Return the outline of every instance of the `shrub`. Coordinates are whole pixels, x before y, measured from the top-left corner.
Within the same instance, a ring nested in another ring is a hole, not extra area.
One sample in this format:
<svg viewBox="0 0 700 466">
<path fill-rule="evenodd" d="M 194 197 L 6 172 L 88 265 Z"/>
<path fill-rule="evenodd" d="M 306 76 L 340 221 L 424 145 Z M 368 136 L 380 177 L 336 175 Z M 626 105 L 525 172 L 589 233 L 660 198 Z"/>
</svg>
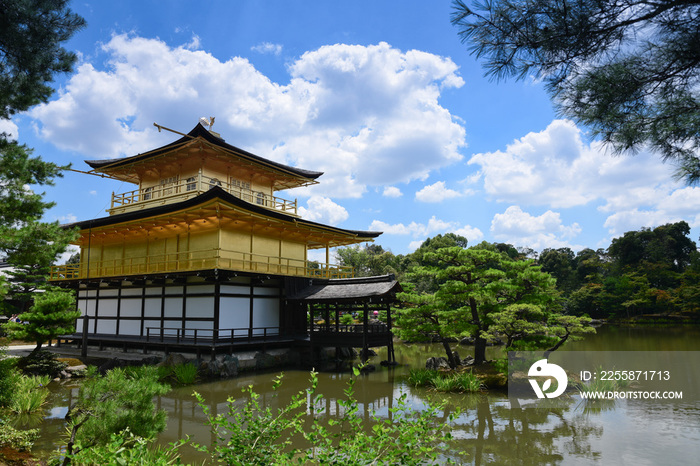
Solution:
<svg viewBox="0 0 700 466">
<path fill-rule="evenodd" d="M 75 454 L 84 448 L 100 445 L 106 445 L 111 439 L 111 435 L 129 428 L 134 435 L 148 439 L 163 431 L 166 425 L 166 413 L 162 410 L 157 410 L 153 402 L 154 397 L 169 392 L 169 387 L 158 382 L 158 373 L 156 368 L 147 366 L 136 368 L 117 368 L 100 377 L 96 375 L 82 383 L 76 402 L 67 415 L 68 425 L 71 434 L 67 447 L 67 455 Z"/>
<path fill-rule="evenodd" d="M 71 455 L 69 459 L 71 464 L 76 465 L 138 465 L 161 466 L 182 464 L 179 458 L 178 449 L 188 440 L 181 440 L 167 447 L 160 447 L 152 448 L 152 441 L 135 435 L 128 428 L 120 433 L 112 434 L 108 443 L 85 449 L 80 449 L 78 453 Z"/>
<path fill-rule="evenodd" d="M 346 399 L 338 401 L 340 415 L 325 422 L 323 414 L 324 401 L 321 395 L 316 395 L 318 381 L 316 372 L 311 372 L 310 388 L 293 396 L 290 402 L 274 411 L 267 407 L 261 407 L 258 401 L 259 395 L 250 387 L 244 390 L 247 396 L 242 405 L 229 398 L 227 412 L 212 416 L 201 395 L 194 393 L 207 416 L 214 435 L 214 442 L 210 448 L 200 447 L 218 461 L 233 465 L 254 464 L 325 464 L 348 465 L 371 464 L 400 464 L 404 465 L 437 464 L 440 450 L 446 441 L 451 438 L 447 427 L 457 413 L 440 422 L 436 420 L 438 407 L 430 407 L 419 413 L 412 412 L 405 393 L 398 399 L 395 407 L 391 409 L 392 419 L 381 419 L 372 414 L 372 427 L 368 429 L 359 413 L 359 405 L 354 395 L 355 378 L 351 378 L 345 391 Z M 292 438 L 307 441 L 307 449 L 292 448 Z M 277 390 L 283 380 L 279 376 L 272 387 Z M 359 369 L 355 368 L 355 377 L 359 376 Z"/>
<path fill-rule="evenodd" d="M 39 376 L 46 375 L 52 378 L 58 377 L 63 370 L 67 367 L 66 363 L 58 361 L 53 353 L 43 350 L 34 351 L 27 356 L 19 359 L 17 366 L 23 372 L 28 375 L 32 375 Z"/>
<path fill-rule="evenodd" d="M 38 429 L 24 430 L 18 430 L 5 422 L 4 420 L 0 419 L 0 447 L 4 447 L 6 446 L 19 451 L 31 450 L 33 443 L 39 435 Z"/>
<path fill-rule="evenodd" d="M 0 407 L 9 406 L 13 395 L 16 391 L 16 385 L 20 375 L 18 371 L 15 368 L 15 358 L 9 358 L 7 359 L 0 359 Z M 0 358 L 2 358 L 4 354 L 0 353 Z"/>
</svg>

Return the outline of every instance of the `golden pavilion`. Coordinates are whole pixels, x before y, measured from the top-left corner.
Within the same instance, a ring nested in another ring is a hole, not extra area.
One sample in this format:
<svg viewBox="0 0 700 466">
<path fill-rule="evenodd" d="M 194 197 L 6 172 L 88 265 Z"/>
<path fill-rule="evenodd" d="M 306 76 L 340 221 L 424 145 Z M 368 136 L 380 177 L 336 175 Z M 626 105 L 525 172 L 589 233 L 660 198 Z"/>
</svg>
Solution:
<svg viewBox="0 0 700 466">
<path fill-rule="evenodd" d="M 374 332 L 367 317 L 377 306 L 385 311 L 399 286 L 392 276 L 354 279 L 352 268 L 330 264 L 331 248 L 372 241 L 382 232 L 346 230 L 300 218 L 297 201 L 278 197 L 277 192 L 315 184 L 322 173 L 293 167 L 265 159 L 227 143 L 216 133 L 200 124 L 170 144 L 133 156 L 109 160 L 87 160 L 92 173 L 135 185 L 133 191 L 113 194 L 108 216 L 67 225 L 79 229 L 80 264 L 53 267 L 50 282 L 77 291 L 77 306 L 84 316 L 74 337 L 87 344 L 157 347 L 188 349 L 232 350 L 235 345 L 288 344 L 293 341 L 312 341 L 317 336 L 344 333 L 364 334 L 362 342 L 352 338 L 342 345 L 367 347 L 373 338 L 383 345 L 391 333 L 390 325 Z M 340 329 L 338 315 L 359 310 L 363 317 L 363 329 Z M 308 260 L 308 250 L 325 249 L 325 263 Z M 325 326 L 314 326 L 314 316 L 324 316 Z"/>
</svg>

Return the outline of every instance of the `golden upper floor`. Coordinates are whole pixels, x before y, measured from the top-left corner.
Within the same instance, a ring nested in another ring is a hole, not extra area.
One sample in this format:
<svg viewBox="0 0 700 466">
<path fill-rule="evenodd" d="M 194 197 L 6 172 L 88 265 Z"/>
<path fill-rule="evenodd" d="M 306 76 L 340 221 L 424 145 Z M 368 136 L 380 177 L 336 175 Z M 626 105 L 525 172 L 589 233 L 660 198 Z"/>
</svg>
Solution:
<svg viewBox="0 0 700 466">
<path fill-rule="evenodd" d="M 165 146 L 134 156 L 116 159 L 86 161 L 91 167 L 93 172 L 115 179 L 137 185 L 137 188 L 123 193 L 113 193 L 109 214 L 113 215 L 186 200 L 217 186 L 239 198 L 271 210 L 297 216 L 297 200 L 288 200 L 274 195 L 277 191 L 316 184 L 316 180 L 322 173 L 289 166 L 265 159 L 231 145 L 199 124 L 191 131 L 176 141 Z"/>
</svg>

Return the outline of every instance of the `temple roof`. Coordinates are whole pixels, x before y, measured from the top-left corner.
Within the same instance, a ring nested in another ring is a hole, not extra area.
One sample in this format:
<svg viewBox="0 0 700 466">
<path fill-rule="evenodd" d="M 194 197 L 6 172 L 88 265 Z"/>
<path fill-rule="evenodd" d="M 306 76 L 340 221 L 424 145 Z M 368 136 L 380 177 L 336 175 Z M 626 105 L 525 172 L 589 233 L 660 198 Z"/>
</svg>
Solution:
<svg viewBox="0 0 700 466">
<path fill-rule="evenodd" d="M 383 233 L 378 231 L 364 231 L 343 229 L 306 220 L 280 212 L 271 210 L 243 200 L 229 193 L 220 187 L 215 187 L 197 196 L 181 202 L 166 204 L 146 209 L 126 212 L 96 219 L 82 221 L 64 225 L 64 229 L 76 227 L 83 229 L 104 227 L 156 217 L 174 216 L 179 212 L 215 203 L 219 200 L 237 209 L 264 218 L 292 224 L 296 227 L 311 229 L 324 232 L 328 235 L 347 238 L 336 245 L 353 244 L 366 241 L 370 241 Z"/>
<path fill-rule="evenodd" d="M 342 279 L 311 279 L 309 285 L 286 299 L 315 303 L 350 302 L 366 301 L 370 302 L 374 300 L 378 301 L 393 297 L 396 292 L 403 291 L 402 287 L 392 274 L 380 276 Z"/>
<path fill-rule="evenodd" d="M 323 172 L 312 171 L 290 166 L 269 160 L 226 143 L 223 139 L 216 136 L 199 123 L 187 134 L 187 135 L 165 146 L 132 156 L 105 160 L 84 160 L 94 171 L 103 172 L 137 163 L 177 150 L 191 143 L 194 139 L 201 138 L 212 146 L 217 147 L 251 162 L 307 179 L 314 180 L 323 174 Z"/>
</svg>

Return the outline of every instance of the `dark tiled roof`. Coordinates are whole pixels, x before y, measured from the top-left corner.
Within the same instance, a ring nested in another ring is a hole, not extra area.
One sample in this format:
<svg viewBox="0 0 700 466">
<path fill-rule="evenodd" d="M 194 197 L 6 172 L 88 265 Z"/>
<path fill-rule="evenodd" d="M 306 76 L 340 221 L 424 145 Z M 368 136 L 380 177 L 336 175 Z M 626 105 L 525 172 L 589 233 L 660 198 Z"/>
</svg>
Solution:
<svg viewBox="0 0 700 466">
<path fill-rule="evenodd" d="M 316 179 L 324 173 L 312 171 L 286 165 L 269 160 L 236 147 L 227 143 L 222 139 L 215 136 L 198 122 L 197 126 L 185 136 L 171 143 L 161 147 L 138 155 L 120 158 L 105 160 L 86 160 L 85 162 L 94 169 L 109 168 L 115 167 L 141 161 L 168 152 L 186 144 L 194 138 L 201 137 L 211 144 L 218 146 L 227 150 L 235 152 L 247 159 L 284 171 L 309 179 Z"/>
<path fill-rule="evenodd" d="M 309 285 L 286 299 L 318 303 L 371 301 L 374 299 L 393 298 L 394 294 L 403 290 L 393 275 L 385 275 L 381 276 L 343 279 L 313 279 Z"/>
<path fill-rule="evenodd" d="M 255 213 L 279 220 L 293 222 L 301 225 L 336 231 L 341 233 L 364 238 L 375 238 L 383 233 L 378 231 L 364 231 L 343 229 L 314 222 L 291 216 L 287 214 L 267 209 L 252 203 L 247 202 L 231 194 L 217 186 L 193 198 L 181 202 L 168 204 L 141 210 L 133 211 L 101 218 L 61 225 L 65 228 L 78 227 L 82 229 L 95 228 L 166 214 L 180 210 L 194 207 L 216 198 Z"/>
</svg>

